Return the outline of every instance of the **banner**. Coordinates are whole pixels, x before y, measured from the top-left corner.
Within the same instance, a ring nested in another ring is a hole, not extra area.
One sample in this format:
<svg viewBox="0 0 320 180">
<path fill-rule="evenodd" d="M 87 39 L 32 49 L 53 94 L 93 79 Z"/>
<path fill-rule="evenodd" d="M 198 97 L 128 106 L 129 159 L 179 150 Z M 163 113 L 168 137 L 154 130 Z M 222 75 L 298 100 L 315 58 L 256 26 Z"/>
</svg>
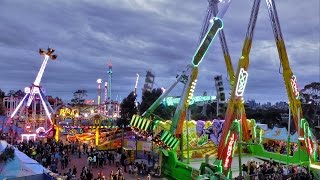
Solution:
<svg viewBox="0 0 320 180">
<path fill-rule="evenodd" d="M 147 151 L 151 151 L 152 147 L 152 143 L 148 142 L 143 142 L 142 145 L 142 150 Z"/>
<path fill-rule="evenodd" d="M 135 150 L 136 148 L 136 142 L 134 141 L 129 141 L 128 139 L 126 148 Z"/>
</svg>

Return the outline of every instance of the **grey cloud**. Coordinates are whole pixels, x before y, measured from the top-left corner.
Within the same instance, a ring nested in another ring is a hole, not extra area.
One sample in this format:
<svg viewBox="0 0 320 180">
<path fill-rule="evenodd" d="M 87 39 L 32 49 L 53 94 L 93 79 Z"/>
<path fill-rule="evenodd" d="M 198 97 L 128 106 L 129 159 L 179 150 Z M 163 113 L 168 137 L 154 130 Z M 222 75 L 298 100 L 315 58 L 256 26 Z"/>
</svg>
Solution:
<svg viewBox="0 0 320 180">
<path fill-rule="evenodd" d="M 111 61 L 113 65 L 113 94 L 123 98 L 133 90 L 136 74 L 140 74 L 138 93 L 141 93 L 144 79 L 145 71 L 151 69 L 156 75 L 156 87 L 168 87 L 174 81 L 176 74 L 182 71 L 191 60 L 195 50 L 207 6 L 207 2 L 176 0 L 178 1 L 114 0 L 104 1 L 100 0 L 66 1 L 32 1 L 3 0 L 0 9 L 0 67 L 5 70 L 0 71 L 0 78 L 1 88 L 7 91 L 11 89 L 21 89 L 33 81 L 41 65 L 42 58 L 37 54 L 37 48 L 51 46 L 55 48 L 58 55 L 57 61 L 49 63 L 42 80 L 47 93 L 52 95 L 70 99 L 74 91 L 81 88 L 89 90 L 89 98 L 95 98 L 97 93 L 96 84 L 96 78 L 102 78 L 107 81 L 107 62 Z M 319 15 L 319 1 L 313 0 L 306 3 L 296 0 L 276 1 L 278 13 L 292 68 L 298 78 L 300 87 L 313 81 L 319 81 L 319 50 L 319 36 Z M 286 99 L 282 76 L 278 74 L 279 61 L 265 3 L 262 1 L 250 58 L 249 72 L 250 76 L 245 97 L 253 97 L 260 101 L 275 101 L 279 99 Z M 240 55 L 253 1 L 234 1 L 224 18 L 224 28 L 234 68 L 236 69 Z M 226 77 L 226 70 L 219 42 L 216 38 L 199 69 L 199 79 L 196 91 L 197 95 L 207 91 L 214 94 L 214 83 L 212 79 L 213 75 L 222 74 Z M 171 94 L 179 95 L 181 90 L 180 86 Z M 274 96 L 276 91 L 284 96 Z M 228 81 L 224 81 L 228 90 Z M 257 92 L 264 93 L 263 98 Z"/>
</svg>

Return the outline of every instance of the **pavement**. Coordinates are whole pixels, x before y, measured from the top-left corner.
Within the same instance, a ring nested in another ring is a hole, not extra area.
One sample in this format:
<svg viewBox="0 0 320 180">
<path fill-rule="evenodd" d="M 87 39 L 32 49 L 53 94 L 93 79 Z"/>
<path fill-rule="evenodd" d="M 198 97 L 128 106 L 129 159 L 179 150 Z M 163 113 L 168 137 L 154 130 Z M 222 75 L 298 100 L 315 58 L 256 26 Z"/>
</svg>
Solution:
<svg viewBox="0 0 320 180">
<path fill-rule="evenodd" d="M 71 162 L 69 162 L 68 167 L 64 169 L 61 169 L 61 165 L 59 161 L 58 168 L 58 173 L 61 173 L 61 175 L 68 172 L 69 168 L 73 169 L 73 168 L 75 165 L 77 169 L 77 173 L 76 178 L 80 180 L 80 175 L 81 171 L 84 166 L 87 166 L 87 156 L 85 155 L 81 155 L 81 158 L 78 158 L 78 155 L 71 155 Z M 98 173 L 101 173 L 101 171 L 106 178 L 107 179 L 109 179 L 109 174 L 110 176 L 111 171 L 116 172 L 118 168 L 114 165 L 108 165 L 110 164 L 106 165 L 105 165 L 101 168 L 92 168 L 93 178 L 94 179 L 98 177 Z M 138 180 L 136 179 L 140 178 L 140 180 L 147 180 L 147 176 L 146 175 L 144 176 L 140 175 L 136 176 L 128 173 L 123 172 L 123 174 L 126 180 Z M 155 180 L 166 180 L 166 178 L 159 178 L 153 177 L 150 179 Z"/>
</svg>

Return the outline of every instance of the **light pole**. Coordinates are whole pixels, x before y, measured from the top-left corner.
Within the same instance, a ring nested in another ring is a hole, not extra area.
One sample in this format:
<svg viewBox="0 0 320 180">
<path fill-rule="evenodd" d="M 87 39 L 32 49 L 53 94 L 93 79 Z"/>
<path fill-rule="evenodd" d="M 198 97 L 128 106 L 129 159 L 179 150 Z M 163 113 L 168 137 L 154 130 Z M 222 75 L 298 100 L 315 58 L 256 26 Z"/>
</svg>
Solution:
<svg viewBox="0 0 320 180">
<path fill-rule="evenodd" d="M 191 163 L 190 162 L 189 146 L 189 129 L 188 125 L 190 118 L 190 109 L 188 108 L 186 108 L 187 118 L 186 126 L 187 130 L 187 134 L 186 138 L 187 142 L 186 145 L 187 143 L 187 164 Z"/>
<path fill-rule="evenodd" d="M 239 132 L 239 138 L 238 147 L 239 161 L 238 159 L 239 163 L 239 176 L 242 176 L 242 142 L 243 144 L 242 139 L 242 112 L 241 110 L 240 116 L 239 120 L 240 118 L 239 127 L 240 125 Z"/>
<path fill-rule="evenodd" d="M 299 167 L 301 163 L 301 157 L 300 153 L 301 149 L 301 142 L 299 141 L 303 138 L 300 136 L 300 107 L 298 107 L 298 146 L 299 160 Z"/>
<path fill-rule="evenodd" d="M 291 122 L 291 114 L 290 101 L 289 103 L 289 107 L 288 105 L 289 110 L 288 125 L 288 130 L 287 145 L 287 167 L 289 164 L 289 160 L 290 146 L 290 136 L 291 132 L 290 134 L 291 130 L 290 132 Z"/>
<path fill-rule="evenodd" d="M 101 105 L 100 107 L 101 101 L 101 87 L 102 79 L 97 79 L 98 87 L 98 111 L 99 117 L 98 122 L 100 123 L 96 125 L 95 134 L 95 144 L 97 147 L 99 143 L 100 133 L 99 129 L 101 125 L 101 117 L 102 119 L 101 112 Z"/>
<path fill-rule="evenodd" d="M 100 108 L 101 102 L 101 87 L 102 79 L 97 79 L 97 81 L 96 81 L 98 85 L 98 104 L 97 102 L 98 106 L 97 110 L 98 108 L 98 114 L 102 113 L 101 112 L 101 106 Z"/>
<path fill-rule="evenodd" d="M 216 116 L 218 120 L 219 112 L 219 96 L 217 93 L 216 102 Z"/>
</svg>

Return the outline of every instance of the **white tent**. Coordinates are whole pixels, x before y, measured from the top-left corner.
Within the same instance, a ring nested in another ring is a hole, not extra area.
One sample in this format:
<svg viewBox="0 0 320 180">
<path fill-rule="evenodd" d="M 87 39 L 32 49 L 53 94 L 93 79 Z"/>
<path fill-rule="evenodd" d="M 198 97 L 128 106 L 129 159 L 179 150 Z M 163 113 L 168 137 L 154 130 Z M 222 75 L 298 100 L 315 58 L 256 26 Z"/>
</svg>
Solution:
<svg viewBox="0 0 320 180">
<path fill-rule="evenodd" d="M 15 152 L 14 159 L 5 163 L 0 164 L 0 179 L 9 178 L 13 178 L 27 176 L 38 174 L 42 174 L 45 169 L 45 168 L 36 161 L 30 158 L 16 148 L 15 147 Z M 5 141 L 0 141 L 0 153 L 8 145 Z"/>
</svg>

